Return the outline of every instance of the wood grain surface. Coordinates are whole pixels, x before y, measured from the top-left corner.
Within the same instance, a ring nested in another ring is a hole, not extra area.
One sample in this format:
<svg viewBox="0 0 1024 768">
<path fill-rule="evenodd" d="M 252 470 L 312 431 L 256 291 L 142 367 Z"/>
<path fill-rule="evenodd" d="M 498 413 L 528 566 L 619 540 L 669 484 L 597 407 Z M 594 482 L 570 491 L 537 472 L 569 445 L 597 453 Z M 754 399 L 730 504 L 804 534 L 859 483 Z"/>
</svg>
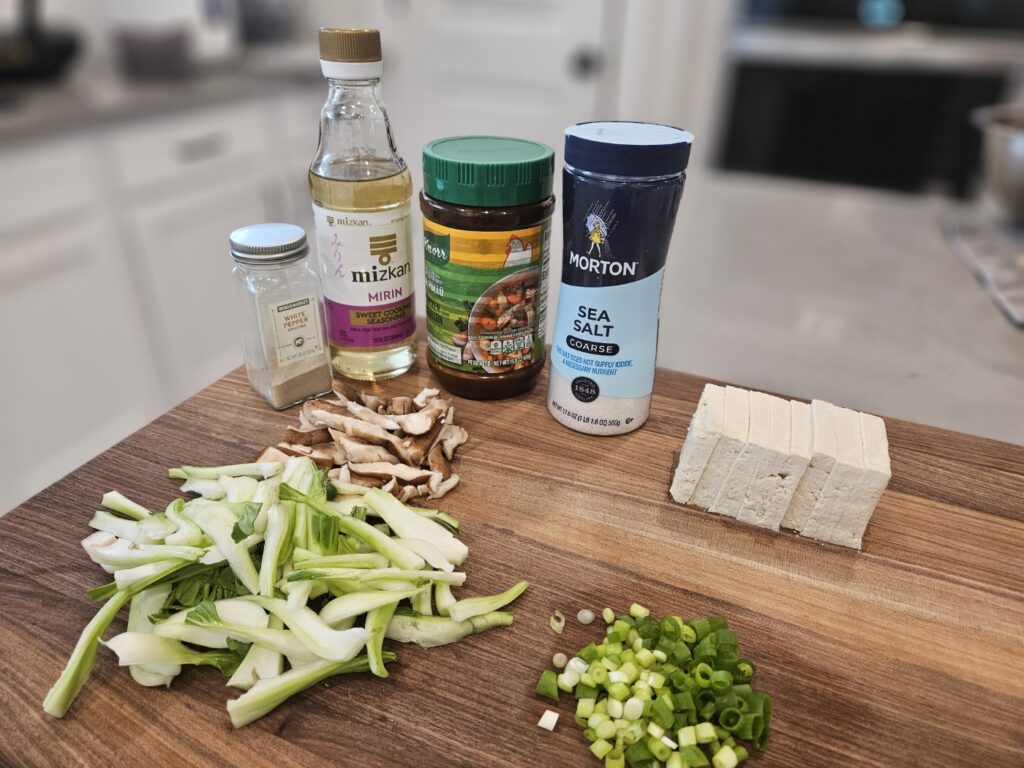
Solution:
<svg viewBox="0 0 1024 768">
<path fill-rule="evenodd" d="M 725 614 L 760 671 L 754 685 L 774 695 L 773 739 L 767 752 L 752 756 L 751 766 L 1023 766 L 1024 737 L 1024 448 L 888 419 L 894 477 L 869 526 L 862 553 L 824 545 L 789 534 L 774 535 L 669 502 L 667 491 L 674 462 L 704 381 L 659 370 L 650 422 L 634 434 L 609 439 L 581 436 L 556 424 L 544 410 L 545 379 L 530 395 L 499 403 L 456 400 L 458 419 L 471 434 L 457 461 L 464 483 L 438 506 L 460 518 L 470 551 L 466 594 L 492 594 L 525 577 L 532 586 L 514 606 L 515 625 L 432 650 L 395 645 L 400 657 L 386 682 L 364 675 L 333 679 L 298 696 L 258 722 L 235 733 L 223 705 L 234 693 L 212 669 L 187 669 L 169 690 L 141 689 L 103 648 L 91 678 L 66 718 L 57 721 L 42 713 L 41 702 L 95 608 L 83 591 L 106 580 L 78 546 L 103 492 L 114 489 L 157 509 L 178 495 L 165 469 L 183 463 L 210 465 L 249 460 L 263 445 L 275 442 L 295 414 L 271 411 L 237 370 L 0 519 L 0 763 L 4 766 L 597 766 L 575 726 L 569 696 L 559 707 L 562 716 L 553 734 L 535 727 L 546 706 L 531 691 L 554 651 L 572 652 L 601 634 L 600 622 L 585 628 L 571 618 L 561 638 L 547 628 L 550 612 L 644 603 L 657 613 Z M 408 375 L 379 387 L 388 394 L 413 393 L 432 379 L 422 362 Z M 126 610 L 107 635 L 124 628 Z"/>
</svg>

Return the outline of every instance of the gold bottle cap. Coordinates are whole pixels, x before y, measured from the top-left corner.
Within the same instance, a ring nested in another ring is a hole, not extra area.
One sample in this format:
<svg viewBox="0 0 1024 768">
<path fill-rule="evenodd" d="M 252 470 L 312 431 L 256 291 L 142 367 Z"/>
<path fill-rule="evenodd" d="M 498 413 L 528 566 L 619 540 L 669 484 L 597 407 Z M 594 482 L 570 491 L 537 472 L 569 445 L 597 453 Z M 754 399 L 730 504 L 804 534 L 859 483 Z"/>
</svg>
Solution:
<svg viewBox="0 0 1024 768">
<path fill-rule="evenodd" d="M 379 29 L 369 29 L 320 28 L 319 35 L 320 60 L 324 61 L 350 63 L 365 63 L 382 61 Z"/>
</svg>

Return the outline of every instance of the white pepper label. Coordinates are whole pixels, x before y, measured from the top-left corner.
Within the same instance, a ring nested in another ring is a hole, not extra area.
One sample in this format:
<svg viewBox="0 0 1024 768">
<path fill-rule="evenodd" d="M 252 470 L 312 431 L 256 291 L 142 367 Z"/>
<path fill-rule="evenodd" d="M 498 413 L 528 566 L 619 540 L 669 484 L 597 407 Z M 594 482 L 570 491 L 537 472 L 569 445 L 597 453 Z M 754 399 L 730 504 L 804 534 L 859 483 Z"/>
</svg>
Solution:
<svg viewBox="0 0 1024 768">
<path fill-rule="evenodd" d="M 283 303 L 271 305 L 269 309 L 273 342 L 276 351 L 278 366 L 323 353 L 324 343 L 318 310 L 318 299 L 314 296 L 306 296 Z"/>
</svg>

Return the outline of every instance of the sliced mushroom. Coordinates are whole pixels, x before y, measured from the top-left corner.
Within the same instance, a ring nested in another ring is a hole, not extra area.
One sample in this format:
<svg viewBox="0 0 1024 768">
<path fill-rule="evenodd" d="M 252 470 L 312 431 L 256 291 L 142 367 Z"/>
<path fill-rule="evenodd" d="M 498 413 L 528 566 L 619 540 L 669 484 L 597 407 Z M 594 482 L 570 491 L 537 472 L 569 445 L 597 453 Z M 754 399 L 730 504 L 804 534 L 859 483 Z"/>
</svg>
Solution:
<svg viewBox="0 0 1024 768">
<path fill-rule="evenodd" d="M 451 465 L 448 459 L 444 454 L 443 448 L 441 444 L 435 444 L 429 451 L 427 458 L 429 468 L 440 475 L 442 480 L 448 479 L 452 475 Z"/>
<path fill-rule="evenodd" d="M 399 425 L 394 419 L 386 415 L 380 414 L 368 407 L 350 400 L 345 404 L 347 409 L 353 416 L 369 423 L 390 431 L 398 430 Z"/>
<path fill-rule="evenodd" d="M 403 431 L 409 435 L 420 435 L 428 432 L 433 426 L 436 421 L 445 413 L 445 409 L 439 408 L 431 408 L 404 415 L 393 417 Z"/>
<path fill-rule="evenodd" d="M 400 460 L 384 447 L 379 445 L 369 445 L 357 441 L 350 438 L 342 432 L 331 429 L 330 435 L 345 453 L 346 461 L 357 463 L 383 462 L 396 463 Z"/>
<path fill-rule="evenodd" d="M 441 498 L 458 485 L 460 479 L 458 474 L 452 474 L 449 478 L 437 484 L 431 495 L 432 498 Z"/>
<path fill-rule="evenodd" d="M 404 438 L 401 442 L 403 447 L 402 460 L 413 466 L 421 466 L 424 462 L 432 445 L 436 443 L 445 422 L 443 417 L 438 419 L 430 430 L 422 435 Z"/>
<path fill-rule="evenodd" d="M 398 482 L 396 477 L 392 477 L 391 480 L 387 481 L 380 489 L 388 493 L 392 493 L 396 487 Z"/>
<path fill-rule="evenodd" d="M 324 425 L 344 433 L 350 437 L 360 441 L 378 445 L 385 445 L 393 448 L 393 452 L 397 455 L 401 445 L 400 439 L 381 427 L 347 415 L 337 414 L 322 410 L 311 410 L 311 417 L 321 421 Z"/>
<path fill-rule="evenodd" d="M 421 495 L 417 486 L 409 484 L 410 485 L 404 485 L 399 487 L 396 496 L 401 502 L 406 503 L 410 501 L 417 496 Z"/>
<path fill-rule="evenodd" d="M 279 462 L 283 463 L 287 461 L 290 456 L 272 445 L 264 449 L 255 460 L 257 463 L 266 462 Z"/>
<path fill-rule="evenodd" d="M 345 465 L 331 469 L 328 474 L 328 477 L 332 480 L 344 483 L 350 482 L 350 472 L 346 463 Z"/>
<path fill-rule="evenodd" d="M 370 488 L 378 488 L 384 485 L 384 480 L 378 477 L 369 477 L 350 472 L 348 482 Z"/>
<path fill-rule="evenodd" d="M 388 400 L 385 398 L 375 394 L 366 392 L 359 392 L 359 399 L 364 406 L 376 412 L 379 412 L 382 406 L 386 408 L 388 404 Z"/>
<path fill-rule="evenodd" d="M 398 415 L 404 415 L 412 412 L 414 408 L 412 398 L 401 396 L 392 398 L 388 405 L 388 410 L 391 414 Z"/>
<path fill-rule="evenodd" d="M 338 382 L 333 389 L 335 396 L 343 403 L 349 400 L 356 400 L 360 398 L 360 392 L 352 385 L 345 382 Z"/>
<path fill-rule="evenodd" d="M 285 443 L 310 446 L 322 443 L 330 442 L 331 438 L 326 428 L 320 428 L 300 429 L 288 428 L 282 440 Z"/>
<path fill-rule="evenodd" d="M 430 470 L 401 464 L 391 464 L 383 462 L 361 464 L 357 463 L 348 463 L 351 473 L 372 477 L 378 477 L 386 480 L 393 477 L 405 482 L 416 483 L 429 480 L 434 473 Z"/>
<path fill-rule="evenodd" d="M 446 423 L 439 436 L 439 442 L 441 445 L 445 456 L 450 460 L 454 457 L 454 454 L 457 447 L 465 443 L 468 439 L 468 434 L 465 429 L 460 426 L 450 423 Z"/>
<path fill-rule="evenodd" d="M 426 404 L 429 399 L 437 396 L 440 394 L 439 390 L 434 388 L 424 388 L 413 398 L 413 402 L 416 407 L 421 408 L 425 407 Z"/>
</svg>

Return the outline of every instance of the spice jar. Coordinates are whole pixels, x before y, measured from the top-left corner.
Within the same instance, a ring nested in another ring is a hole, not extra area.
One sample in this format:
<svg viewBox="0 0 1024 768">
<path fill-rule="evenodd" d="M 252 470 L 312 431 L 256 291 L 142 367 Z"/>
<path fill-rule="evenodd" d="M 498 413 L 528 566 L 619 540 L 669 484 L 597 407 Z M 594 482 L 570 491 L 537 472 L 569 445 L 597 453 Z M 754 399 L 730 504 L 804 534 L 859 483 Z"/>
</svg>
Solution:
<svg viewBox="0 0 1024 768">
<path fill-rule="evenodd" d="M 428 348 L 427 363 L 445 389 L 457 395 L 478 399 L 495 399 L 513 396 L 531 388 L 543 368 L 550 227 L 555 201 L 552 191 L 554 156 L 552 148 L 532 141 L 492 136 L 468 136 L 440 139 L 423 147 L 424 188 L 419 201 L 424 218 L 424 253 Z"/>
<path fill-rule="evenodd" d="M 563 262 L 556 320 L 554 328 L 548 398 L 549 413 L 562 424 L 583 433 L 605 435 L 628 433 L 644 424 L 649 414 L 655 370 L 661 285 L 676 214 L 682 194 L 693 135 L 675 127 L 646 123 L 610 121 L 577 124 L 566 129 L 563 183 Z"/>
<path fill-rule="evenodd" d="M 325 337 L 320 279 L 306 259 L 309 251 L 304 230 L 296 225 L 271 223 L 241 227 L 230 234 L 230 252 L 235 262 L 232 272 L 234 292 L 241 322 L 241 332 L 246 369 L 251 386 L 276 409 L 282 409 L 331 390 L 332 372 Z"/>
</svg>

